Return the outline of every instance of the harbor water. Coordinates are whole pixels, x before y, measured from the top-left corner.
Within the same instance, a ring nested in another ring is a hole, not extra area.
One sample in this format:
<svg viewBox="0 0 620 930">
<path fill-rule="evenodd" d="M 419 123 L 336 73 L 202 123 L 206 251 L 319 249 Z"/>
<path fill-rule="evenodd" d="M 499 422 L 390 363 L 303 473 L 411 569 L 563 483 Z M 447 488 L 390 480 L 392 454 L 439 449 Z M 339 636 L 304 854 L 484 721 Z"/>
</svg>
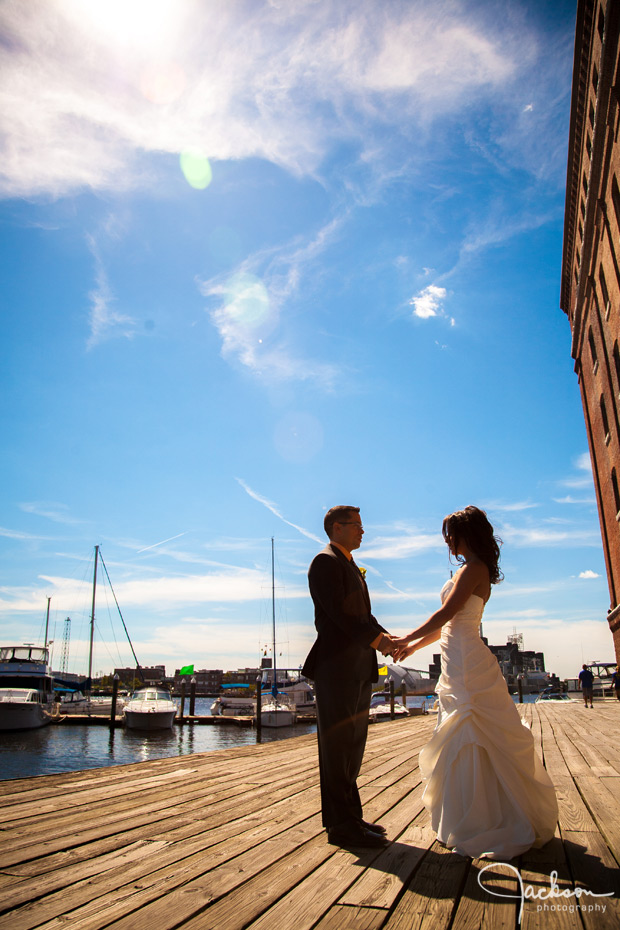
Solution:
<svg viewBox="0 0 620 930">
<path fill-rule="evenodd" d="M 55 774 L 101 767 L 126 764 L 256 744 L 256 730 L 251 727 L 241 727 L 231 724 L 210 725 L 195 724 L 175 725 L 170 730 L 145 732 L 119 727 L 112 731 L 101 725 L 49 725 L 35 730 L 0 733 L 0 780 Z M 264 743 L 315 732 L 317 724 L 303 723 L 291 727 L 275 728 L 263 728 L 261 742 Z M 196 699 L 195 715 L 209 715 L 212 698 Z M 411 706 L 420 706 L 424 698 L 409 697 L 407 703 Z M 426 707 L 431 707 L 435 696 L 426 699 Z M 523 699 L 535 700 L 535 694 Z"/>
</svg>

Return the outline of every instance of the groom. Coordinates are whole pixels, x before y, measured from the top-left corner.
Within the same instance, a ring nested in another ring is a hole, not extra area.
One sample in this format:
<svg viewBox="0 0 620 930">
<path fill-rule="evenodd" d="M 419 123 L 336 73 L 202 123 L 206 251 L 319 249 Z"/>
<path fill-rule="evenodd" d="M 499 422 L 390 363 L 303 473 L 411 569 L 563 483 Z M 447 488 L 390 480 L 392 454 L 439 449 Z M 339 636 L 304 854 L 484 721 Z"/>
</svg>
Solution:
<svg viewBox="0 0 620 930">
<path fill-rule="evenodd" d="M 364 577 L 353 560 L 351 553 L 361 545 L 363 533 L 359 507 L 335 506 L 327 512 L 323 522 L 330 544 L 312 560 L 308 575 L 310 591 L 315 609 L 315 624 L 318 635 L 301 671 L 314 682 L 316 700 L 320 779 L 323 824 L 327 830 L 330 844 L 342 846 L 382 847 L 388 844 L 383 826 L 364 821 L 356 780 L 361 766 L 366 741 L 372 683 L 379 679 L 375 648 L 388 656 L 392 650 L 392 639 L 374 618 Z"/>
</svg>

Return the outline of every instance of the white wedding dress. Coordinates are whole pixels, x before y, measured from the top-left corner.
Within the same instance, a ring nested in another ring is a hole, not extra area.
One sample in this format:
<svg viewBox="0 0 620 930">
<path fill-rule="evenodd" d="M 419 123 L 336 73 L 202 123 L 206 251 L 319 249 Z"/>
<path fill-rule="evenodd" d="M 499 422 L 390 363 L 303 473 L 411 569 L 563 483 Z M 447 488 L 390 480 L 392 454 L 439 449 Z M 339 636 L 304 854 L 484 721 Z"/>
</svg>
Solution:
<svg viewBox="0 0 620 930">
<path fill-rule="evenodd" d="M 553 837 L 558 814 L 555 791 L 535 749 L 531 732 L 521 721 L 517 708 L 510 696 L 497 660 L 480 638 L 479 628 L 484 608 L 483 598 L 472 594 L 462 609 L 442 628 L 441 641 L 442 672 L 436 689 L 439 701 L 439 719 L 432 738 L 419 755 L 419 765 L 425 784 L 423 800 L 431 814 L 432 824 L 439 841 L 463 855 L 508 860 L 534 846 L 541 846 Z M 450 579 L 440 593 L 443 603 L 454 581 Z"/>
</svg>

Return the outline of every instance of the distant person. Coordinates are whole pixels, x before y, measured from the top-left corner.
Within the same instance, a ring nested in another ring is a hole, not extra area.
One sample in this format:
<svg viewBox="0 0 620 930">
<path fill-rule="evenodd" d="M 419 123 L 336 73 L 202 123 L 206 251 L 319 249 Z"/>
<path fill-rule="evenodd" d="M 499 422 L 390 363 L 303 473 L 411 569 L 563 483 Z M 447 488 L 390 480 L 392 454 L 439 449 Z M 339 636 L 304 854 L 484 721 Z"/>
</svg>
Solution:
<svg viewBox="0 0 620 930">
<path fill-rule="evenodd" d="M 589 706 L 593 709 L 593 684 L 594 678 L 593 674 L 586 664 L 584 664 L 581 671 L 578 676 L 580 681 L 586 709 L 588 706 L 588 701 L 590 702 Z"/>
<path fill-rule="evenodd" d="M 387 845 L 384 826 L 364 821 L 357 782 L 366 742 L 372 684 L 378 680 L 377 647 L 385 656 L 391 653 L 393 640 L 371 613 L 371 604 L 364 576 L 353 560 L 351 553 L 360 546 L 364 532 L 358 507 L 335 506 L 324 517 L 324 527 L 330 542 L 313 560 L 308 573 L 310 593 L 314 603 L 317 637 L 301 672 L 315 683 L 322 817 L 331 844 L 341 846 L 380 847 Z"/>
<path fill-rule="evenodd" d="M 483 510 L 471 505 L 444 518 L 442 532 L 450 552 L 462 566 L 441 590 L 442 607 L 408 636 L 395 640 L 397 661 L 441 639 L 441 675 L 436 688 L 439 702 L 438 722 L 433 735 L 418 757 L 425 786 L 422 798 L 431 815 L 431 822 L 440 842 L 460 854 L 506 861 L 553 838 L 558 814 L 555 790 L 537 754 L 530 729 L 523 724 L 496 659 L 480 637 L 480 625 L 485 605 L 491 594 L 491 586 L 501 581 L 499 541 Z"/>
<path fill-rule="evenodd" d="M 614 690 L 616 698 L 620 701 L 620 666 L 617 666 L 616 670 L 612 676 L 612 683 Z"/>
</svg>

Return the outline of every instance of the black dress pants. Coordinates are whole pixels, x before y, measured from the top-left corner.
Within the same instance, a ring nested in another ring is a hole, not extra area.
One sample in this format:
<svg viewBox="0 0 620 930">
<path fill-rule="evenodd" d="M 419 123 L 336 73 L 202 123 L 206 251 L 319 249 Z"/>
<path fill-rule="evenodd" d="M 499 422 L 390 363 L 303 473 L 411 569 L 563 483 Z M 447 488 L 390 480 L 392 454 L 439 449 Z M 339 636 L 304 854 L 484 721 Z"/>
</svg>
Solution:
<svg viewBox="0 0 620 930">
<path fill-rule="evenodd" d="M 362 807 L 356 781 L 362 763 L 367 735 L 372 685 L 371 681 L 334 681 L 325 679 L 313 681 L 317 707 L 317 724 L 322 812 L 323 825 L 326 829 L 350 826 L 362 819 Z"/>
</svg>

